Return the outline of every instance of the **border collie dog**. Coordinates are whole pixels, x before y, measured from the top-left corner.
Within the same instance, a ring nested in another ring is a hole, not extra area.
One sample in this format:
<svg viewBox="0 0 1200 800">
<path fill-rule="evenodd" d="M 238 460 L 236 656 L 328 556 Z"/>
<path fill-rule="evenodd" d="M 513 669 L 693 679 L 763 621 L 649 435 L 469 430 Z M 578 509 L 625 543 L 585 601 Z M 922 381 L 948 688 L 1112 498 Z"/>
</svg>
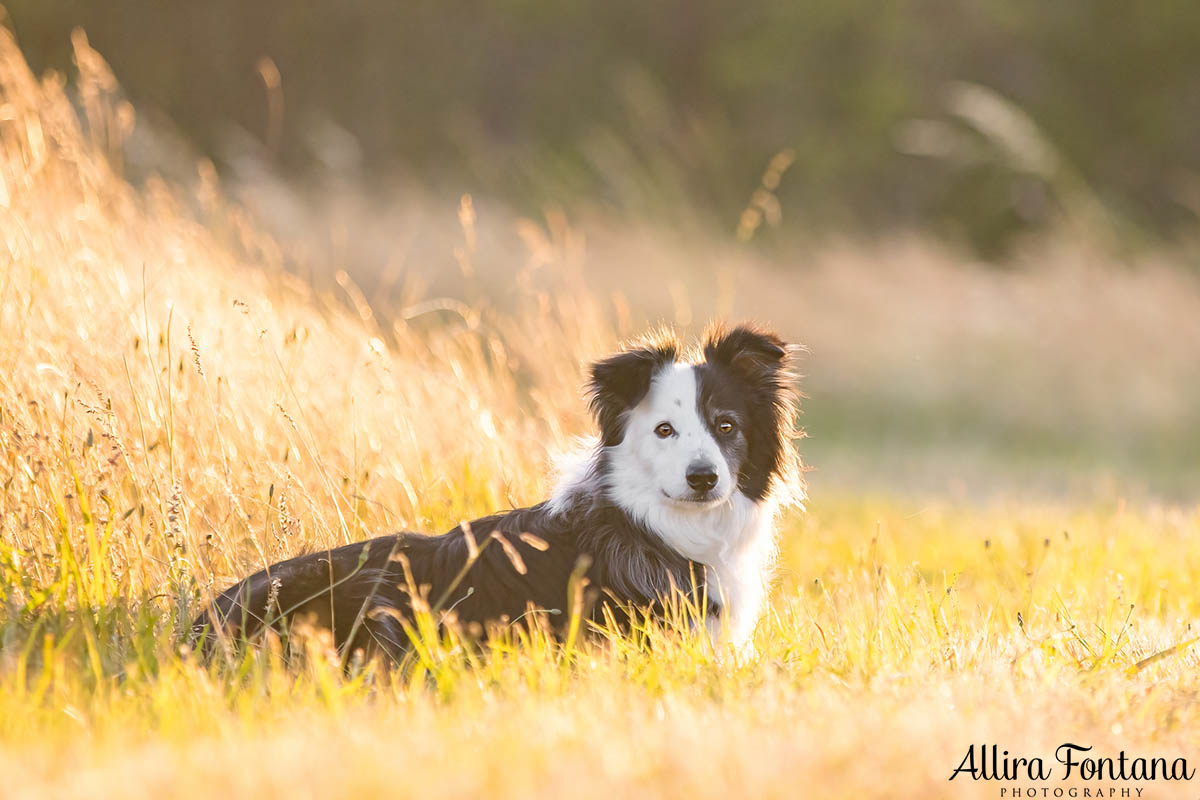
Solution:
<svg viewBox="0 0 1200 800">
<path fill-rule="evenodd" d="M 470 631 L 521 619 L 531 608 L 552 611 L 552 623 L 561 633 L 573 604 L 567 595 L 584 585 L 584 619 L 628 624 L 636 612 L 664 615 L 669 607 L 697 610 L 713 636 L 729 636 L 736 647 L 745 644 L 760 614 L 775 550 L 774 517 L 781 502 L 802 497 L 801 467 L 793 446 L 796 405 L 787 347 L 777 336 L 750 326 L 711 330 L 694 353 L 684 353 L 674 335 L 660 334 L 592 364 L 588 390 L 600 437 L 567 467 L 552 498 L 537 505 L 483 517 L 440 536 L 400 533 L 299 556 L 268 567 L 221 593 L 193 623 L 193 636 L 207 653 L 215 642 L 249 638 L 265 628 L 305 619 L 332 632 L 337 647 L 399 659 L 410 646 L 405 623 L 412 619 L 415 592 Z M 672 606 L 678 592 L 690 602 Z"/>
</svg>

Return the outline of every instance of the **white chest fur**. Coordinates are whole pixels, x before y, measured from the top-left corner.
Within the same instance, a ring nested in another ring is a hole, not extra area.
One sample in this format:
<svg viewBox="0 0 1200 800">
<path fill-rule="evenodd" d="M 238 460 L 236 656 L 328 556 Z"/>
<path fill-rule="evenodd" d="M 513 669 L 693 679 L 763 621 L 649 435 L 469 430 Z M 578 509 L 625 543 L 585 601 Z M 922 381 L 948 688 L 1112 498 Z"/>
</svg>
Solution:
<svg viewBox="0 0 1200 800">
<path fill-rule="evenodd" d="M 710 598 L 720 604 L 721 612 L 715 626 L 727 633 L 735 644 L 744 644 L 751 634 L 761 613 L 775 553 L 775 510 L 772 501 L 754 502 L 739 492 L 718 507 L 703 509 L 682 509 L 660 502 L 649 503 L 640 507 L 625 507 L 628 512 L 680 554 L 706 566 L 706 581 Z M 624 505 L 629 498 L 621 498 L 618 502 Z"/>
<path fill-rule="evenodd" d="M 775 530 L 777 503 L 771 499 L 755 502 L 738 492 L 719 505 L 699 508 L 666 503 L 653 485 L 616 472 L 602 479 L 596 463 L 598 451 L 594 442 L 589 443 L 560 462 L 561 480 L 549 503 L 550 513 L 562 513 L 571 505 L 602 492 L 674 550 L 706 567 L 706 582 L 711 598 L 721 606 L 720 616 L 709 623 L 710 630 L 727 634 L 735 644 L 742 645 L 748 640 L 761 613 L 776 549 Z"/>
</svg>

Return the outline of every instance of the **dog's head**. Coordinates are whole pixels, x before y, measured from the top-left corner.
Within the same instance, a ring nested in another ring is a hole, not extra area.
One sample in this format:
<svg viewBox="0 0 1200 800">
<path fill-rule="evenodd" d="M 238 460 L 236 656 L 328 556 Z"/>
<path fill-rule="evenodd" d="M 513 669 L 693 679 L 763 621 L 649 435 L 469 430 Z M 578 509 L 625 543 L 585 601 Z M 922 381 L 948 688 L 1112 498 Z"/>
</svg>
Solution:
<svg viewBox="0 0 1200 800">
<path fill-rule="evenodd" d="M 610 494 L 616 503 L 646 513 L 661 505 L 675 512 L 703 512 L 729 502 L 738 493 L 757 503 L 771 492 L 773 479 L 789 464 L 795 407 L 789 370 L 789 347 L 776 335 L 750 326 L 711 330 L 694 359 L 683 360 L 677 339 L 663 335 L 593 364 L 590 385 L 591 404 L 600 427 Z"/>
</svg>

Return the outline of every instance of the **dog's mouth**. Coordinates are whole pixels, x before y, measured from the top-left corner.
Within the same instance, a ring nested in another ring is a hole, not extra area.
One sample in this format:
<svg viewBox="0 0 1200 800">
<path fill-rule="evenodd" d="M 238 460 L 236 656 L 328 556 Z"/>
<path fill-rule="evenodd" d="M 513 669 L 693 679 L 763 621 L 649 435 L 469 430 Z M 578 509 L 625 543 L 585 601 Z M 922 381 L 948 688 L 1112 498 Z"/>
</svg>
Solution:
<svg viewBox="0 0 1200 800">
<path fill-rule="evenodd" d="M 679 498 L 670 494 L 665 490 L 661 490 L 663 497 L 672 504 L 689 509 L 705 509 L 717 506 L 727 499 L 714 490 L 702 492 L 691 492 Z"/>
</svg>

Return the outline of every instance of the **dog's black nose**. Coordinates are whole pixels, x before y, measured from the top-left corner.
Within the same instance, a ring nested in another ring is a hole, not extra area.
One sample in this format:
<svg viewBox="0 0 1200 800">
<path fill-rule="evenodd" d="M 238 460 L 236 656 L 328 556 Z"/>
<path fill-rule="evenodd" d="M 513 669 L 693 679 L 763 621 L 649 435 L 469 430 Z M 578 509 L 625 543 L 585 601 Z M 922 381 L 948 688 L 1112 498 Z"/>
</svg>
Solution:
<svg viewBox="0 0 1200 800">
<path fill-rule="evenodd" d="M 687 483 L 692 490 L 699 492 L 706 492 L 715 487 L 718 481 L 718 476 L 713 466 L 707 463 L 698 462 L 690 465 L 686 474 Z"/>
</svg>

